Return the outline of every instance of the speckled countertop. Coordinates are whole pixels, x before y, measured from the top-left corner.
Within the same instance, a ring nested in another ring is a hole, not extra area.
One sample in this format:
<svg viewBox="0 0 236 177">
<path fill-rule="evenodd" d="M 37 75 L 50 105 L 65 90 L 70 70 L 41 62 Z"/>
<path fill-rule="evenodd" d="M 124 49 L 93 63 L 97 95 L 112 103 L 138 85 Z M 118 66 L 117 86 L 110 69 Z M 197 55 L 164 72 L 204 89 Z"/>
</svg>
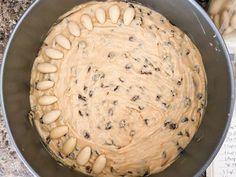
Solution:
<svg viewBox="0 0 236 177">
<path fill-rule="evenodd" d="M 5 124 L 3 119 L 1 109 L 0 112 L 0 177 L 31 177 L 32 175 L 21 161 L 17 155 L 11 142 L 10 142 L 8 134 L 7 135 Z M 0 60 L 2 60 L 4 48 L 10 35 L 12 30 L 18 19 L 29 5 L 31 4 L 32 0 L 0 0 Z"/>
<path fill-rule="evenodd" d="M 33 176 L 21 161 L 17 155 L 11 142 L 10 142 L 8 134 L 7 135 L 5 124 L 2 115 L 1 107 L 0 110 L 0 177 L 33 177 Z M 0 60 L 1 62 L 3 56 L 4 48 L 5 47 L 10 34 L 17 21 L 22 14 L 29 6 L 33 1 L 34 0 L 0 0 Z M 200 0 L 203 1 L 205 0 Z"/>
</svg>

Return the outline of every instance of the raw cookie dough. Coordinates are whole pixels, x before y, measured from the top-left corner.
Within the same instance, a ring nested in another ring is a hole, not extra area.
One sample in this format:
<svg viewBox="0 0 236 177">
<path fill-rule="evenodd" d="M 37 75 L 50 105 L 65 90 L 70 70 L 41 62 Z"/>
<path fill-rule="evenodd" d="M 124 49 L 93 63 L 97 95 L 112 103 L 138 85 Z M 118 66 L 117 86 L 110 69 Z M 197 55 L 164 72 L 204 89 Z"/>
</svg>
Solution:
<svg viewBox="0 0 236 177">
<path fill-rule="evenodd" d="M 92 2 L 78 6 L 61 17 L 58 23 L 50 31 L 35 61 L 32 69 L 30 98 L 32 110 L 30 114 L 39 133 L 55 158 L 71 168 L 93 176 L 144 176 L 162 171 L 172 163 L 189 143 L 200 125 L 206 104 L 206 77 L 201 56 L 198 50 L 185 33 L 170 23 L 165 17 L 154 11 L 140 5 L 121 2 Z M 109 14 L 109 8 L 113 5 L 118 5 L 120 12 L 118 23 L 112 23 Z M 124 12 L 128 8 L 135 8 L 135 17 L 128 26 L 123 23 Z M 99 23 L 95 15 L 98 8 L 104 8 L 106 20 L 104 24 Z M 81 15 L 87 15 L 87 20 L 81 20 Z M 41 83 L 42 80 L 53 81 Z M 51 116 L 46 114 L 52 111 Z M 83 154 L 78 157 L 83 150 Z"/>
</svg>

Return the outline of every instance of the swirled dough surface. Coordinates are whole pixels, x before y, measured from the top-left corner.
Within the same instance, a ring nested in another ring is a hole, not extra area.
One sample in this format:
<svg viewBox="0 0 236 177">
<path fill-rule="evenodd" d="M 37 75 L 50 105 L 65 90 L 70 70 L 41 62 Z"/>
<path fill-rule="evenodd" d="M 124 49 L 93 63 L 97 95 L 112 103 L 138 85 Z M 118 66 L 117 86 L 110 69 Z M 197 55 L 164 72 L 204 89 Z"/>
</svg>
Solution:
<svg viewBox="0 0 236 177">
<path fill-rule="evenodd" d="M 141 176 L 159 172 L 163 170 L 171 164 L 188 144 L 197 130 L 201 121 L 206 103 L 206 78 L 201 56 L 197 49 L 186 34 L 172 24 L 164 17 L 158 13 L 140 5 L 133 4 L 136 15 L 131 24 L 127 26 L 123 24 L 122 20 L 125 9 L 130 5 L 124 2 L 110 2 L 92 2 L 78 6 L 61 17 L 59 23 L 52 27 L 36 59 L 32 70 L 30 99 L 34 123 L 42 138 L 49 148 L 54 156 L 66 165 L 90 175 L 95 175 L 92 170 L 94 162 L 99 154 L 104 154 L 107 160 L 106 166 L 99 176 Z M 86 146 L 90 146 L 92 150 L 91 157 L 86 165 L 81 166 L 76 163 L 76 158 L 81 149 Z M 58 120 L 50 124 L 43 124 L 40 118 L 46 113 L 54 109 L 62 110 Z M 49 139 L 49 132 L 54 128 L 61 125 L 69 126 L 69 132 L 63 137 L 56 139 Z M 50 74 L 43 74 L 37 71 L 37 65 L 44 62 L 48 62 L 56 65 L 58 69 L 56 73 Z M 62 146 L 69 137 L 77 138 L 76 147 L 67 157 L 62 152 Z M 108 9 L 114 4 L 118 5 L 121 10 L 120 20 L 114 25 L 109 18 Z M 57 44 L 54 39 L 57 34 L 62 34 L 70 40 L 72 46 L 70 50 L 64 49 Z M 47 57 L 45 51 L 49 46 L 65 53 L 62 60 L 54 60 Z M 42 95 L 55 95 L 58 99 L 57 103 L 47 106 L 42 106 L 37 103 Z M 92 19 L 94 28 L 91 32 L 81 25 L 80 16 L 87 13 Z M 81 29 L 81 34 L 78 38 L 70 34 L 67 27 L 69 20 L 77 23 Z M 55 82 L 55 86 L 45 91 L 36 90 L 37 82 L 47 79 Z M 95 17 L 95 12 L 101 6 L 106 12 L 106 24 L 99 24 Z"/>
</svg>

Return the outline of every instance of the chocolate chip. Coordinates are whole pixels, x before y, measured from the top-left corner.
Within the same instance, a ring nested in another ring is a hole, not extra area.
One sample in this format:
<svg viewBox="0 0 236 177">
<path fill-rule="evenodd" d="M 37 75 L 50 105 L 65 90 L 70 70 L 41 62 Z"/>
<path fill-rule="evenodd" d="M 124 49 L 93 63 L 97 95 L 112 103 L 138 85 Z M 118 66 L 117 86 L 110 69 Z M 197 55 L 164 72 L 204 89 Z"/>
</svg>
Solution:
<svg viewBox="0 0 236 177">
<path fill-rule="evenodd" d="M 51 140 L 52 139 L 48 136 L 46 139 L 46 143 L 49 144 Z"/>
<path fill-rule="evenodd" d="M 98 157 L 100 154 L 96 149 L 95 152 Z"/>
<path fill-rule="evenodd" d="M 159 101 L 161 97 L 162 96 L 158 95 L 156 97 L 156 101 Z"/>
<path fill-rule="evenodd" d="M 182 85 L 183 78 L 181 78 L 181 79 L 177 81 L 177 85 L 180 85 L 178 86 Z"/>
<path fill-rule="evenodd" d="M 31 119 L 33 119 L 35 115 L 34 111 L 31 110 L 28 114 L 28 117 Z"/>
<path fill-rule="evenodd" d="M 149 26 L 149 29 L 152 30 L 156 31 L 160 29 L 154 24 L 153 24 Z"/>
<path fill-rule="evenodd" d="M 167 103 L 164 102 L 162 103 L 163 105 L 166 109 L 170 108 L 170 105 Z"/>
<path fill-rule="evenodd" d="M 43 119 L 43 118 L 42 116 L 39 120 L 41 124 L 44 124 Z"/>
<path fill-rule="evenodd" d="M 201 113 L 202 109 L 203 108 L 198 108 L 197 111 L 199 113 Z"/>
<path fill-rule="evenodd" d="M 144 119 L 145 126 L 146 124 L 148 127 L 149 123 L 149 119 Z"/>
<path fill-rule="evenodd" d="M 85 168 L 87 173 L 91 173 L 92 171 L 92 167 L 90 166 L 86 166 Z"/>
<path fill-rule="evenodd" d="M 169 128 L 173 130 L 176 129 L 177 129 L 178 125 L 177 127 L 177 124 L 171 123 L 169 127 Z"/>
<path fill-rule="evenodd" d="M 181 153 L 183 153 L 184 149 L 180 146 L 176 149 Z"/>
<path fill-rule="evenodd" d="M 127 124 L 126 120 L 121 120 L 119 124 L 119 127 L 122 128 L 126 127 L 127 125 Z"/>
<path fill-rule="evenodd" d="M 200 71 L 200 67 L 197 65 L 194 66 L 194 71 L 198 73 L 199 75 Z"/>
<path fill-rule="evenodd" d="M 180 136 L 183 136 L 183 133 L 181 131 L 176 135 Z"/>
<path fill-rule="evenodd" d="M 130 63 L 129 63 L 125 65 L 125 69 L 129 70 L 130 69 L 131 69 L 133 65 Z"/>
<path fill-rule="evenodd" d="M 101 83 L 100 87 L 101 85 L 101 88 L 108 88 L 109 86 L 108 85 L 104 85 L 104 83 Z"/>
<path fill-rule="evenodd" d="M 118 103 L 117 99 L 116 101 L 115 99 L 113 102 L 113 105 L 117 105 Z"/>
<path fill-rule="evenodd" d="M 149 170 L 146 170 L 143 176 L 144 177 L 146 177 L 150 175 L 150 174 Z"/>
<path fill-rule="evenodd" d="M 129 135 L 132 137 L 136 134 L 135 130 L 131 130 Z"/>
<path fill-rule="evenodd" d="M 117 91 L 119 87 L 120 86 L 116 86 L 113 91 Z"/>
<path fill-rule="evenodd" d="M 186 55 L 189 55 L 190 54 L 190 50 L 188 49 L 186 49 Z"/>
<path fill-rule="evenodd" d="M 78 99 L 83 101 L 86 102 L 87 100 L 87 98 L 86 97 L 81 95 L 80 93 L 78 96 Z"/>
<path fill-rule="evenodd" d="M 165 46 L 171 45 L 171 42 L 169 41 L 165 42 L 164 43 Z"/>
<path fill-rule="evenodd" d="M 9 141 L 7 139 L 5 142 L 5 146 L 8 146 L 9 145 Z"/>
<path fill-rule="evenodd" d="M 203 94 L 202 93 L 198 93 L 197 96 L 197 97 L 200 101 L 203 97 Z"/>
<path fill-rule="evenodd" d="M 81 117 L 83 117 L 83 114 L 80 109 L 78 112 Z"/>
<path fill-rule="evenodd" d="M 161 18 L 160 21 L 163 23 L 165 23 L 165 20 Z"/>
<path fill-rule="evenodd" d="M 133 4 L 129 4 L 129 7 L 134 8 L 135 8 Z"/>
<path fill-rule="evenodd" d="M 109 146 L 114 145 L 114 141 L 111 139 L 107 139 L 109 140 L 106 140 L 104 144 Z"/>
<path fill-rule="evenodd" d="M 112 123 L 110 121 L 106 123 L 105 126 L 105 130 L 109 130 L 112 129 Z"/>
<path fill-rule="evenodd" d="M 191 104 L 191 99 L 187 97 L 186 97 L 184 101 L 184 107 L 189 107 Z"/>
<path fill-rule="evenodd" d="M 75 160 L 76 158 L 76 156 L 75 155 L 72 151 L 67 157 L 72 160 Z"/>
<path fill-rule="evenodd" d="M 84 131 L 83 134 L 84 138 L 89 139 L 90 139 L 90 134 L 86 131 Z"/>
<path fill-rule="evenodd" d="M 150 16 L 152 13 L 152 11 L 150 11 L 146 13 L 148 14 L 146 15 Z"/>
<path fill-rule="evenodd" d="M 91 66 L 89 66 L 87 72 L 89 73 L 91 69 Z"/>
<path fill-rule="evenodd" d="M 108 115 L 111 116 L 113 116 L 114 112 L 113 108 L 110 108 L 108 111 Z"/>
<path fill-rule="evenodd" d="M 114 172 L 114 168 L 112 167 L 110 167 L 111 174 L 112 173 Z"/>
<path fill-rule="evenodd" d="M 131 100 L 131 101 L 135 102 L 136 101 L 140 98 L 139 95 L 136 95 L 132 97 Z"/>
<path fill-rule="evenodd" d="M 176 91 L 171 90 L 171 93 L 174 98 L 177 94 Z"/>
<path fill-rule="evenodd" d="M 174 130 L 178 128 L 178 125 L 177 124 L 170 121 L 166 121 L 164 124 L 164 127 L 168 128 L 172 130 Z"/>
<path fill-rule="evenodd" d="M 93 95 L 93 91 L 91 91 L 93 90 L 89 91 L 89 97 L 92 97 Z"/>
<path fill-rule="evenodd" d="M 65 158 L 64 155 L 60 152 L 58 152 L 58 156 L 63 159 Z"/>
<path fill-rule="evenodd" d="M 129 39 L 129 41 L 134 42 L 135 41 L 135 37 L 134 36 L 130 36 Z"/>
<path fill-rule="evenodd" d="M 119 77 L 119 81 L 123 83 L 124 81 L 124 79 L 120 78 Z"/>
<path fill-rule="evenodd" d="M 139 110 L 144 110 L 144 107 L 142 106 L 138 106 Z"/>
<path fill-rule="evenodd" d="M 113 52 L 109 52 L 108 57 L 110 59 L 114 58 L 115 57 L 115 53 Z"/>
<path fill-rule="evenodd" d="M 186 129 L 185 134 L 187 137 L 190 137 L 190 135 L 188 131 Z"/>
<path fill-rule="evenodd" d="M 83 90 L 85 91 L 89 88 L 87 86 L 84 86 Z"/>
<path fill-rule="evenodd" d="M 164 158 L 164 160 L 167 156 L 167 154 L 164 150 L 162 153 L 162 158 Z"/>
<path fill-rule="evenodd" d="M 189 121 L 188 117 L 184 117 L 181 121 L 183 123 L 188 122 Z"/>
<path fill-rule="evenodd" d="M 150 71 L 144 71 L 142 69 L 140 73 L 144 75 L 152 75 L 152 72 Z"/>
<path fill-rule="evenodd" d="M 178 142 L 176 144 L 178 152 L 179 150 L 180 155 L 183 155 L 185 152 L 184 148 L 180 146 Z"/>
</svg>

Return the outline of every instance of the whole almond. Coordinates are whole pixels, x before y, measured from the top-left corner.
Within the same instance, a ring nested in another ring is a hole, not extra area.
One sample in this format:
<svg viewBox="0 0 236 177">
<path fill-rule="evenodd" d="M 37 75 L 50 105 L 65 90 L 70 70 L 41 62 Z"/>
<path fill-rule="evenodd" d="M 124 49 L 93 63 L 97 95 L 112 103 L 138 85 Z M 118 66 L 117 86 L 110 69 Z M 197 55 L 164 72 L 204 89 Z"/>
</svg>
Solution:
<svg viewBox="0 0 236 177">
<path fill-rule="evenodd" d="M 109 10 L 109 15 L 112 22 L 113 23 L 117 23 L 120 16 L 120 8 L 116 5 L 114 5 L 110 7 Z"/>
<path fill-rule="evenodd" d="M 123 20 L 125 25 L 130 25 L 130 24 L 134 18 L 135 14 L 135 9 L 130 7 L 125 10 Z"/>
<path fill-rule="evenodd" d="M 73 151 L 76 146 L 76 140 L 77 142 L 76 138 L 72 137 L 66 141 L 63 146 L 63 150 L 62 148 L 64 154 L 67 155 L 68 155 Z"/>
<path fill-rule="evenodd" d="M 63 57 L 63 53 L 58 50 L 51 48 L 47 48 L 45 51 L 46 54 L 49 58 L 54 59 L 62 59 Z"/>
<path fill-rule="evenodd" d="M 57 102 L 58 98 L 57 100 L 57 97 L 53 96 L 41 96 L 38 101 L 40 105 L 45 106 L 53 104 L 56 102 Z"/>
<path fill-rule="evenodd" d="M 85 14 L 81 16 L 81 22 L 84 27 L 90 31 L 93 30 L 93 24 L 91 19 L 89 15 Z"/>
<path fill-rule="evenodd" d="M 106 157 L 104 155 L 100 155 L 95 161 L 93 167 L 93 172 L 97 174 L 101 173 L 105 167 L 106 165 Z"/>
<path fill-rule="evenodd" d="M 91 148 L 88 146 L 86 147 L 80 151 L 77 157 L 77 163 L 80 165 L 84 165 L 89 161 L 91 154 Z"/>
<path fill-rule="evenodd" d="M 100 24 L 104 24 L 106 20 L 106 16 L 105 11 L 103 8 L 98 8 L 96 11 L 96 18 Z"/>
<path fill-rule="evenodd" d="M 46 113 L 42 118 L 43 123 L 48 124 L 49 124 L 57 120 L 61 114 L 61 111 L 59 110 L 53 110 L 53 111 Z"/>
<path fill-rule="evenodd" d="M 55 38 L 56 43 L 60 44 L 59 45 L 65 49 L 69 50 L 71 47 L 71 43 L 70 42 L 65 36 L 60 34 L 61 35 L 57 35 Z"/>
<path fill-rule="evenodd" d="M 37 83 L 36 88 L 39 90 L 46 90 L 52 88 L 54 86 L 54 82 L 53 81 L 45 80 L 43 81 L 41 81 Z"/>
<path fill-rule="evenodd" d="M 68 133 L 69 130 L 67 126 L 60 126 L 55 128 L 50 132 L 50 136 L 52 139 L 56 139 L 61 137 Z"/>
<path fill-rule="evenodd" d="M 81 32 L 80 33 L 80 29 L 78 25 L 78 24 L 72 21 L 71 20 L 68 24 L 68 29 L 71 34 L 77 37 L 79 37 Z"/>
<path fill-rule="evenodd" d="M 42 73 L 46 73 L 44 74 L 49 73 L 53 73 L 57 71 L 57 69 L 56 65 L 48 63 L 41 63 L 37 65 L 37 70 Z"/>
</svg>

